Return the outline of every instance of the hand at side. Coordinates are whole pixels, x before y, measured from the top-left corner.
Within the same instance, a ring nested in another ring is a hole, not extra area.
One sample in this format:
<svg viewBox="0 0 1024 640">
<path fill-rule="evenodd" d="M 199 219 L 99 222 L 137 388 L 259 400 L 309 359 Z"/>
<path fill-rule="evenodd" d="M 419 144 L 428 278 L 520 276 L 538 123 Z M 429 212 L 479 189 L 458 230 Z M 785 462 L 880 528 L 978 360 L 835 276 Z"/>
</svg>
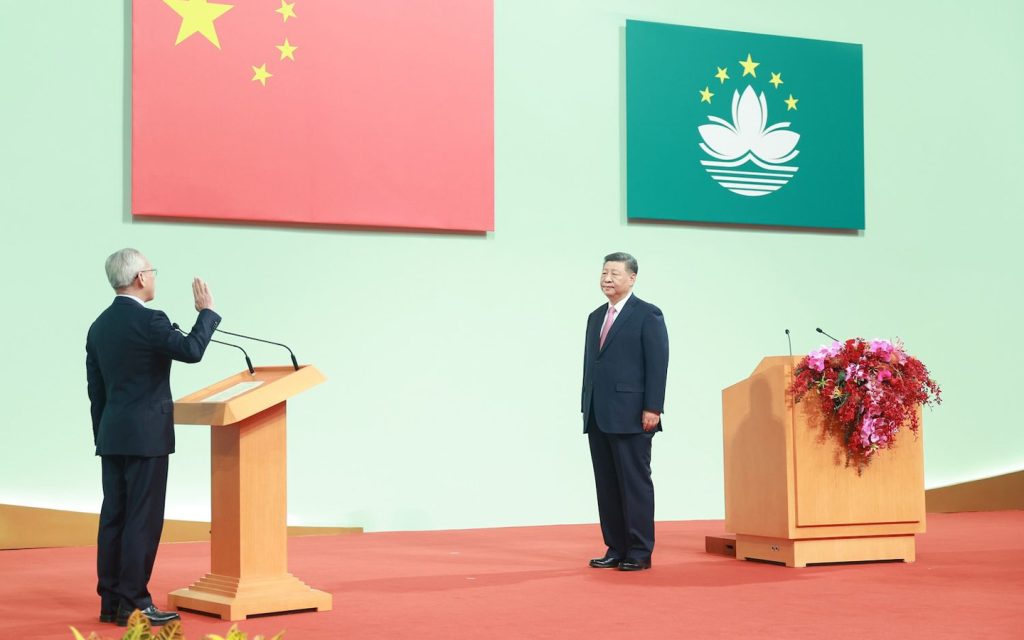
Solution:
<svg viewBox="0 0 1024 640">
<path fill-rule="evenodd" d="M 645 410 L 642 414 L 642 427 L 645 432 L 649 432 L 655 429 L 660 422 L 660 414 L 655 412 Z"/>
</svg>

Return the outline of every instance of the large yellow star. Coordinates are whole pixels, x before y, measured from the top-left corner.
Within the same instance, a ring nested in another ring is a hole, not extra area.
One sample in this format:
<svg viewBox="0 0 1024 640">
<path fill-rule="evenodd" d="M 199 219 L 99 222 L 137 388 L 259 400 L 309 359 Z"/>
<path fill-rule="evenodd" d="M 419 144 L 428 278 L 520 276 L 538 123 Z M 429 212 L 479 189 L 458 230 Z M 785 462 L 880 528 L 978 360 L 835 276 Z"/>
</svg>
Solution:
<svg viewBox="0 0 1024 640">
<path fill-rule="evenodd" d="M 717 67 L 717 72 L 715 75 L 716 78 L 719 79 L 721 84 L 724 84 L 725 80 L 730 79 L 726 68 Z"/>
<path fill-rule="evenodd" d="M 784 101 L 787 105 L 787 110 L 797 110 L 797 106 L 796 106 L 799 101 L 800 100 L 796 99 L 790 94 L 788 99 Z"/>
<path fill-rule="evenodd" d="M 234 6 L 227 4 L 209 3 L 205 0 L 163 0 L 166 4 L 178 14 L 182 19 L 175 45 L 179 44 L 197 32 L 202 35 L 215 46 L 220 49 L 219 39 L 214 25 L 214 21 Z"/>
<path fill-rule="evenodd" d="M 252 67 L 254 74 L 252 81 L 258 81 L 264 86 L 266 86 L 266 80 L 274 75 L 270 73 L 266 70 L 266 65 L 265 63 L 259 67 L 253 66 Z"/>
<path fill-rule="evenodd" d="M 274 11 L 281 14 L 283 18 L 283 22 L 287 22 L 288 17 L 297 17 L 294 12 L 294 8 L 295 2 L 289 3 L 285 2 L 285 0 L 281 0 L 281 7 Z"/>
<path fill-rule="evenodd" d="M 749 52 L 746 61 L 738 61 L 743 67 L 743 72 L 742 76 L 744 77 L 749 74 L 756 78 L 756 73 L 755 69 L 761 63 L 754 62 L 750 56 Z"/>
<path fill-rule="evenodd" d="M 287 58 L 293 61 L 295 60 L 294 56 L 294 52 L 298 47 L 291 45 L 290 44 L 287 38 L 286 38 L 283 45 L 274 45 L 279 49 L 280 53 L 280 60 Z"/>
<path fill-rule="evenodd" d="M 780 84 L 784 84 L 781 78 L 781 73 L 777 73 L 771 72 L 771 80 L 768 82 L 773 85 L 777 89 Z"/>
</svg>

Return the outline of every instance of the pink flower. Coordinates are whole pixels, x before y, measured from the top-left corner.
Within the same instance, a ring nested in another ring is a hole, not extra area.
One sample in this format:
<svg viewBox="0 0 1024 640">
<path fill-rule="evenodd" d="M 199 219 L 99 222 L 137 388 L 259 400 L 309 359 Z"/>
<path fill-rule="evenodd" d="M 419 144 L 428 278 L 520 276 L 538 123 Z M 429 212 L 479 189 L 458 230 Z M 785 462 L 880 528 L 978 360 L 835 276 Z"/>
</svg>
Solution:
<svg viewBox="0 0 1024 640">
<path fill-rule="evenodd" d="M 906 363 L 908 357 L 901 342 L 897 341 L 892 347 L 891 356 L 891 360 L 901 365 Z"/>
<path fill-rule="evenodd" d="M 829 355 L 826 349 L 822 347 L 808 355 L 808 367 L 813 370 L 821 372 L 825 369 L 824 364 L 826 359 Z"/>
<path fill-rule="evenodd" d="M 877 339 L 869 341 L 868 352 L 881 354 L 883 357 L 887 357 L 892 352 L 894 348 L 892 343 L 886 340 L 880 340 Z"/>
<path fill-rule="evenodd" d="M 892 378 L 892 374 L 890 370 L 886 369 L 880 369 L 877 374 L 877 378 L 880 383 Z"/>
</svg>

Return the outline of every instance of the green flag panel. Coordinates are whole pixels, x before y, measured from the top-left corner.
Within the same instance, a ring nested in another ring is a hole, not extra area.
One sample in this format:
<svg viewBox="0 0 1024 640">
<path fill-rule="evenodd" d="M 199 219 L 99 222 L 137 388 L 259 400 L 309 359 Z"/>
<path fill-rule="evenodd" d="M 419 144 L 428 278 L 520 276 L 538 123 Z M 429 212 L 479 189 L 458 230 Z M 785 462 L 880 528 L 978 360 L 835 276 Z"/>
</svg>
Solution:
<svg viewBox="0 0 1024 640">
<path fill-rule="evenodd" d="M 861 45 L 627 20 L 626 33 L 627 218 L 823 228 L 864 229 L 863 70 Z"/>
</svg>

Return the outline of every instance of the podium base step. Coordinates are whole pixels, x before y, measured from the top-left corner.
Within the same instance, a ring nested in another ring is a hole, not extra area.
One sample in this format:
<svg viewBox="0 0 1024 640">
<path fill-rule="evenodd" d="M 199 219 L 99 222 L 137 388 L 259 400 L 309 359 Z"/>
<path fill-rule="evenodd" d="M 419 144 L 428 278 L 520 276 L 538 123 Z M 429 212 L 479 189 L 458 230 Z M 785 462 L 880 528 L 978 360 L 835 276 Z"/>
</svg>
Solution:
<svg viewBox="0 0 1024 640">
<path fill-rule="evenodd" d="M 171 592 L 166 602 L 171 609 L 184 609 L 217 615 L 222 619 L 232 621 L 243 620 L 250 615 L 307 610 L 328 611 L 332 609 L 332 595 L 312 588 L 290 574 L 272 577 L 251 578 L 241 579 L 235 577 L 208 574 L 191 586 Z"/>
<path fill-rule="evenodd" d="M 754 536 L 739 533 L 736 537 L 736 555 L 738 559 L 757 560 L 783 564 L 789 567 L 804 567 L 810 564 L 840 563 L 845 562 L 900 561 L 910 563 L 915 561 L 915 538 L 913 534 L 905 535 L 807 539 L 799 540 Z"/>
<path fill-rule="evenodd" d="M 705 548 L 706 552 L 736 558 L 736 538 L 733 536 L 705 536 Z"/>
</svg>

